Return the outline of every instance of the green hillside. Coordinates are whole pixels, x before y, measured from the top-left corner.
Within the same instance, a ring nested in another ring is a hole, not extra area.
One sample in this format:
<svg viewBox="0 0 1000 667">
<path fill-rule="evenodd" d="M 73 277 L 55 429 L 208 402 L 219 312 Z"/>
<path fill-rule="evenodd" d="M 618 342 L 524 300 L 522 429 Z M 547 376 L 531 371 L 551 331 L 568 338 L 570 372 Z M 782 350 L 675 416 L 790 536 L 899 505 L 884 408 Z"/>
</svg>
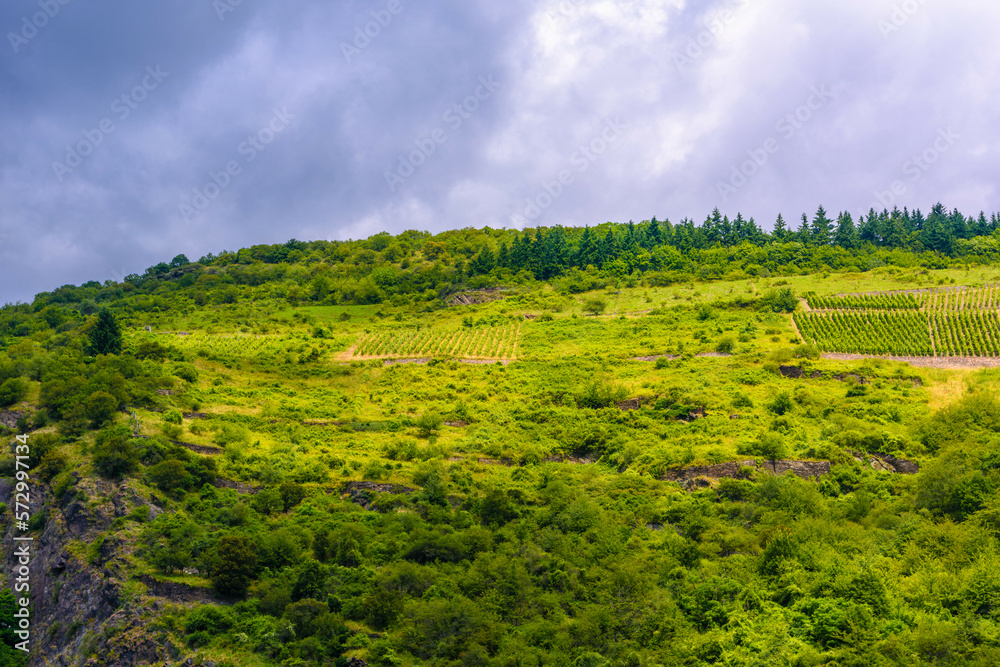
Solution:
<svg viewBox="0 0 1000 667">
<path fill-rule="evenodd" d="M 596 229 L 413 231 L 350 242 L 290 242 L 159 264 L 124 281 L 65 286 L 0 310 L 0 430 L 11 447 L 0 460 L 0 530 L 4 531 L 5 590 L 15 586 L 14 536 L 33 537 L 31 665 L 332 665 L 410 666 L 993 665 L 1000 663 L 1000 360 L 996 286 L 1000 281 L 1000 218 L 970 217 L 938 207 L 929 216 L 897 211 L 829 221 L 822 210 L 802 230 L 766 234 L 751 220 L 603 225 Z M 0 666 L 24 664 L 15 635 L 17 602 L 6 591 L 0 595 Z M 30 517 L 19 527 L 18 480 L 31 494 Z M 18 435 L 27 435 L 29 474 L 15 457 Z"/>
</svg>

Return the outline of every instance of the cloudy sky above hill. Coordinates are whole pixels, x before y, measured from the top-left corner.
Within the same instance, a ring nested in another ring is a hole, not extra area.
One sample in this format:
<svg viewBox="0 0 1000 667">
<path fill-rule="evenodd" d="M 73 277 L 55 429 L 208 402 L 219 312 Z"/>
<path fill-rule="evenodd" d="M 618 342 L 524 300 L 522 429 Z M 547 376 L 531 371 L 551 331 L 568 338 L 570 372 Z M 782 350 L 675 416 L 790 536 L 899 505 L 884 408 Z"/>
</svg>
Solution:
<svg viewBox="0 0 1000 667">
<path fill-rule="evenodd" d="M 964 0 L 841 0 L 835 3 L 792 0 L 504 0 L 370 0 L 215 0 L 88 3 L 78 0 L 10 0 L 0 13 L 0 302 L 23 300 L 66 283 L 115 280 L 183 252 L 193 259 L 210 252 L 289 240 L 361 238 L 385 230 L 572 225 L 658 218 L 702 220 L 715 206 L 732 217 L 739 211 L 769 228 L 779 211 L 792 220 L 822 204 L 830 211 L 866 211 L 874 205 L 928 208 L 938 200 L 969 213 L 1000 211 L 996 182 L 1000 136 L 1000 49 L 994 36 L 1000 5 Z"/>
</svg>

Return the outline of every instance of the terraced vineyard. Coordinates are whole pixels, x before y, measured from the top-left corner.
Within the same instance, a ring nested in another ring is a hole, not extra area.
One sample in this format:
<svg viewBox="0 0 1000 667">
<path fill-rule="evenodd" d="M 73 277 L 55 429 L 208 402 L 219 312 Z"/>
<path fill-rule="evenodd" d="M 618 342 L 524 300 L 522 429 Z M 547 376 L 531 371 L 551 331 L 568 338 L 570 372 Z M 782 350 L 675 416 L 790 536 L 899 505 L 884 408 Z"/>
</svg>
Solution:
<svg viewBox="0 0 1000 667">
<path fill-rule="evenodd" d="M 388 358 L 421 357 L 452 357 L 474 359 L 516 359 L 521 324 L 511 324 L 501 326 L 440 331 L 428 329 L 403 332 L 385 331 L 365 333 L 353 349 L 353 357 Z"/>
<path fill-rule="evenodd" d="M 809 293 L 806 297 L 810 307 L 817 310 L 919 310 L 923 305 L 923 300 L 910 293 L 869 294 L 837 296 L 819 296 L 814 293 Z"/>
<path fill-rule="evenodd" d="M 814 343 L 824 352 L 832 352 L 902 356 L 934 356 L 934 348 L 931 338 L 926 314 L 915 312 L 868 311 L 859 313 L 853 312 L 816 312 L 796 314 L 795 321 L 806 342 Z"/>
<path fill-rule="evenodd" d="M 917 293 L 885 293 L 820 297 L 811 293 L 806 297 L 813 312 L 796 314 L 795 322 L 806 341 L 815 344 L 824 352 L 909 356 L 965 357 L 1000 357 L 1000 284 L 975 288 L 940 288 Z"/>
</svg>

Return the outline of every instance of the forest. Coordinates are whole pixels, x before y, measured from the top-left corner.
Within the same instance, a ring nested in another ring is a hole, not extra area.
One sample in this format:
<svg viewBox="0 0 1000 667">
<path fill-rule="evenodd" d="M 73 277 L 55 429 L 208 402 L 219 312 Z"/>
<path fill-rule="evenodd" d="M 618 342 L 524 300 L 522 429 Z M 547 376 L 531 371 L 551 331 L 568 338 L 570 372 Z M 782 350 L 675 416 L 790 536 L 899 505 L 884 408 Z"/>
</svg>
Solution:
<svg viewBox="0 0 1000 667">
<path fill-rule="evenodd" d="M 0 309 L 0 437 L 0 518 L 5 569 L 0 577 L 0 665 L 394 666 L 574 667 L 1000 665 L 1000 355 L 1000 215 L 967 216 L 938 204 L 927 215 L 907 209 L 830 217 L 822 207 L 791 230 L 780 216 L 769 233 L 751 219 L 710 214 L 703 223 L 651 220 L 588 227 L 384 233 L 359 241 L 292 241 L 161 263 L 123 280 L 63 286 Z M 24 533 L 33 538 L 31 654 L 16 651 L 13 538 Z M 26 532 L 14 520 L 18 436 L 28 436 L 32 507 Z"/>
</svg>

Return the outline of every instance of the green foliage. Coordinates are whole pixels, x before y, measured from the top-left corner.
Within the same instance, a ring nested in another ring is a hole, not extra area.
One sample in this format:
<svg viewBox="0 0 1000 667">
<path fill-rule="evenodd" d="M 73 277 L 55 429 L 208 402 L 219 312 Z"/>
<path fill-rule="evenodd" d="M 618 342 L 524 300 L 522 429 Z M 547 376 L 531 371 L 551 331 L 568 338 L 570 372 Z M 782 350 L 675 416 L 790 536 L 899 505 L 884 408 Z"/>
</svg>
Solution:
<svg viewBox="0 0 1000 667">
<path fill-rule="evenodd" d="M 246 535 L 227 535 L 220 540 L 216 549 L 216 563 L 212 583 L 216 591 L 223 595 L 238 597 L 244 596 L 251 581 L 257 570 L 257 553 L 251 540 Z"/>
<path fill-rule="evenodd" d="M 0 384 L 0 407 L 7 407 L 19 402 L 26 397 L 29 389 L 29 384 L 25 379 L 18 377 L 8 379 Z"/>
<path fill-rule="evenodd" d="M 118 409 L 119 403 L 117 399 L 109 393 L 105 391 L 99 391 L 92 394 L 88 400 L 86 406 L 86 415 L 91 421 L 92 428 L 99 429 L 103 427 L 113 420 L 114 416 Z"/>
<path fill-rule="evenodd" d="M 98 314 L 96 321 L 89 333 L 90 348 L 96 355 L 115 354 L 120 354 L 122 350 L 122 334 L 116 318 L 108 309 L 102 309 Z"/>
<path fill-rule="evenodd" d="M 93 451 L 93 460 L 95 469 L 103 476 L 111 478 L 119 478 L 135 471 L 139 464 L 139 447 L 137 441 L 133 439 L 127 427 L 123 426 L 114 426 L 101 431 L 97 436 Z"/>
<path fill-rule="evenodd" d="M 598 316 L 604 313 L 607 308 L 607 303 L 605 300 L 598 298 L 590 298 L 585 301 L 583 306 L 585 311 L 595 316 Z"/>
</svg>

